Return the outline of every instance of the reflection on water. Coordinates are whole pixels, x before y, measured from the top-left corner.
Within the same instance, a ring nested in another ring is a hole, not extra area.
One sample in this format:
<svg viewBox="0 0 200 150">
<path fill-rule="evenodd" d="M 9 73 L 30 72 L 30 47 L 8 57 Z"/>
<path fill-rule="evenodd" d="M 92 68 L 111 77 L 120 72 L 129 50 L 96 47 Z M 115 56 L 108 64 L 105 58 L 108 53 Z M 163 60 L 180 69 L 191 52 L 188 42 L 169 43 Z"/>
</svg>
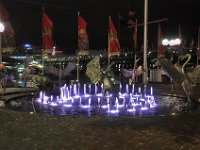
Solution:
<svg viewBox="0 0 200 150">
<path fill-rule="evenodd" d="M 58 115 L 74 115 L 79 116 L 84 115 L 91 116 L 99 114 L 105 116 L 143 116 L 165 115 L 177 113 L 188 113 L 188 106 L 187 99 L 182 97 L 166 96 L 156 95 L 155 97 L 153 94 L 153 88 L 144 86 L 145 87 L 137 87 L 137 88 L 133 85 L 120 85 L 114 90 L 119 92 L 114 94 L 112 93 L 103 93 L 103 85 L 88 85 L 84 84 L 82 87 L 78 84 L 73 84 L 75 85 L 64 86 L 60 88 L 59 96 L 55 94 L 47 96 L 44 92 L 40 92 L 38 96 L 34 99 L 31 97 L 26 97 L 12 101 L 7 106 L 8 109 L 13 109 L 15 110 L 32 112 L 34 107 L 37 113 L 44 113 Z"/>
<path fill-rule="evenodd" d="M 152 115 L 150 116 L 159 115 L 166 115 L 175 113 L 178 114 L 183 113 L 187 113 L 188 111 L 188 105 L 185 98 L 181 98 L 170 96 L 154 96 L 155 100 L 157 104 L 153 107 L 146 107 L 142 105 L 135 105 L 133 106 L 127 98 L 118 100 L 118 104 L 117 105 L 115 100 L 115 102 L 110 101 L 109 102 L 107 98 L 103 98 L 101 106 L 100 115 L 109 116 L 147 116 Z M 74 99 L 73 103 L 71 103 L 72 101 L 64 104 L 62 103 L 50 103 L 46 104 L 36 102 L 35 100 L 34 105 L 37 113 L 44 113 L 56 115 L 75 115 L 77 116 L 86 115 L 90 116 L 97 115 L 98 110 L 100 106 L 98 104 L 98 98 L 93 97 L 92 96 L 90 105 L 87 104 L 89 104 L 89 100 L 85 98 L 81 99 L 81 103 L 80 104 L 80 99 Z M 33 111 L 33 107 L 31 102 L 32 98 L 33 97 L 25 97 L 27 98 L 18 99 L 14 101 L 13 101 L 8 105 L 7 106 L 8 109 L 12 109 L 14 110 L 31 112 Z"/>
</svg>

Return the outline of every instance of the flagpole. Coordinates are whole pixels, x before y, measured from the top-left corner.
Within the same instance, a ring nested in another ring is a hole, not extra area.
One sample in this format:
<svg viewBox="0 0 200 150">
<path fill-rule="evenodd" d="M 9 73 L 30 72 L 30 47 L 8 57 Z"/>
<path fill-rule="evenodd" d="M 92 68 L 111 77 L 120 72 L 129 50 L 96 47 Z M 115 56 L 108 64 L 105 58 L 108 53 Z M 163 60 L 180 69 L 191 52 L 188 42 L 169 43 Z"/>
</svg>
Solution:
<svg viewBox="0 0 200 150">
<path fill-rule="evenodd" d="M 44 75 L 44 45 L 43 36 L 44 30 L 43 19 L 44 5 L 42 5 L 42 75 Z"/>
<path fill-rule="evenodd" d="M 42 47 L 42 75 L 44 75 L 44 49 Z"/>
<path fill-rule="evenodd" d="M 134 31 L 133 39 L 134 45 L 134 50 L 136 53 L 137 47 L 137 18 L 135 22 L 136 23 Z"/>
<path fill-rule="evenodd" d="M 198 63 L 199 59 L 199 57 L 200 51 L 199 53 L 200 49 L 200 27 L 199 25 L 198 38 L 198 49 L 196 53 L 197 55 L 197 66 L 199 65 L 199 61 Z"/>
<path fill-rule="evenodd" d="M 119 11 L 118 18 L 118 39 L 120 42 L 120 26 L 121 28 L 120 23 L 120 15 L 121 15 Z"/>
<path fill-rule="evenodd" d="M 77 77 L 76 81 L 79 82 L 79 62 L 80 64 L 79 59 L 79 42 L 78 42 L 77 55 Z M 78 18 L 80 14 L 80 13 L 78 10 Z M 77 18 L 77 20 L 78 20 L 78 19 Z"/>
<path fill-rule="evenodd" d="M 134 55 L 134 63 L 133 72 L 135 72 L 136 64 L 136 57 L 137 43 L 137 20 L 136 18 L 135 24 L 135 28 L 133 30 L 133 41 L 134 47 L 133 45 L 134 49 L 134 53 L 133 51 Z M 131 82 L 134 84 L 135 83 L 135 79 Z M 137 79 L 137 78 L 136 77 L 136 79 Z"/>
<path fill-rule="evenodd" d="M 181 29 L 181 25 L 179 23 L 179 35 L 178 35 L 180 40 L 182 41 L 180 42 L 184 42 L 182 40 Z M 182 46 L 179 45 L 179 49 L 183 50 L 182 49 Z M 178 56 L 178 63 L 179 61 L 179 54 Z"/>
<path fill-rule="evenodd" d="M 108 29 L 108 65 L 110 65 L 110 36 L 109 38 L 110 30 L 110 26 L 111 16 L 109 16 Z"/>
<path fill-rule="evenodd" d="M 181 29 L 181 25 L 179 23 L 179 39 L 182 40 Z"/>
<path fill-rule="evenodd" d="M 2 36 L 0 32 L 0 63 L 2 63 L 2 41 L 1 43 L 2 40 Z M 0 13 L 0 24 L 1 22 L 1 11 Z"/>
<path fill-rule="evenodd" d="M 78 53 L 77 60 L 77 80 L 75 81 L 79 82 L 79 64 L 80 66 L 79 62 L 80 64 L 79 55 Z"/>
<path fill-rule="evenodd" d="M 147 64 L 147 31 L 148 15 L 148 0 L 144 0 L 144 46 L 143 61 L 143 65 L 145 72 L 144 70 L 143 77 L 143 84 L 147 84 L 148 71 Z"/>
<path fill-rule="evenodd" d="M 158 35 L 157 44 L 157 56 L 158 58 L 160 54 L 159 50 L 160 44 L 161 43 L 160 40 L 161 39 L 160 34 L 161 34 L 160 31 L 161 33 L 160 21 L 158 24 L 158 33 L 157 37 Z M 157 71 L 159 68 L 158 64 L 156 67 Z"/>
<path fill-rule="evenodd" d="M 61 75 L 62 73 L 61 66 L 62 68 L 61 64 L 61 60 L 59 58 L 59 87 L 61 87 Z"/>
</svg>

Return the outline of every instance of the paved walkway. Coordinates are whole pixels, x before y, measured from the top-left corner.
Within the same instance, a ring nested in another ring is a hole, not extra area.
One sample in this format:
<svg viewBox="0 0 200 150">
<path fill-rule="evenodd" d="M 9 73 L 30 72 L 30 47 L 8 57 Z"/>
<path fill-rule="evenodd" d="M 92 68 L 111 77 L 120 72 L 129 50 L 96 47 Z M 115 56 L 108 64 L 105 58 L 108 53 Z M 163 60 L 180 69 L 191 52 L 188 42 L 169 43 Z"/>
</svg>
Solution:
<svg viewBox="0 0 200 150">
<path fill-rule="evenodd" d="M 0 150 L 25 150 L 29 149 L 32 150 L 200 150 L 200 113 L 196 112 L 191 114 L 167 116 L 143 117 L 138 116 L 136 117 L 103 117 L 89 116 L 91 117 L 83 116 L 77 117 L 63 116 L 63 117 L 47 115 L 25 113 L 9 111 L 0 109 Z"/>
</svg>

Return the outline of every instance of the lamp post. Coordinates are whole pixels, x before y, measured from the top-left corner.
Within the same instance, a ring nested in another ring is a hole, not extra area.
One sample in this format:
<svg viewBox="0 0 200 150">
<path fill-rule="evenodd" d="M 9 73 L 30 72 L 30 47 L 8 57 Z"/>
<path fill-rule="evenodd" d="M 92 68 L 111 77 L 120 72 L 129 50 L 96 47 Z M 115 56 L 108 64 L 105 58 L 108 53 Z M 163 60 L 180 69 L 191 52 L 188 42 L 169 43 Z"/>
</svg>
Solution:
<svg viewBox="0 0 200 150">
<path fill-rule="evenodd" d="M 144 39 L 143 43 L 144 41 L 144 45 L 143 60 L 143 66 L 144 70 L 146 70 L 143 74 L 143 84 L 147 84 L 148 80 L 147 82 L 148 75 L 147 60 L 147 33 L 148 25 L 147 27 L 148 19 L 148 0 L 144 0 Z"/>
<path fill-rule="evenodd" d="M 2 63 L 2 52 L 1 39 L 1 33 L 4 32 L 5 27 L 4 27 L 3 23 L 0 22 L 0 63 Z"/>
<path fill-rule="evenodd" d="M 172 47 L 173 46 L 179 46 L 181 44 L 181 40 L 178 38 L 174 39 L 167 40 L 169 39 L 163 39 L 162 42 L 163 47 L 164 46 L 168 46 L 168 45 Z"/>
</svg>

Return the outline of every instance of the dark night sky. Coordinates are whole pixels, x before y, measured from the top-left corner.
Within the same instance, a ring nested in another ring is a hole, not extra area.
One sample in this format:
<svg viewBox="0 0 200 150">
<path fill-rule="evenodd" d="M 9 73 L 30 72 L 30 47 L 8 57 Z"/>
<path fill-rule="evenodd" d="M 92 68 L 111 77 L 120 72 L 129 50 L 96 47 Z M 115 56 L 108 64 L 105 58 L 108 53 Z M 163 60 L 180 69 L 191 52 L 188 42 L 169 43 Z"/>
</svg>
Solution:
<svg viewBox="0 0 200 150">
<path fill-rule="evenodd" d="M 18 46 L 24 43 L 29 42 L 36 46 L 40 46 L 41 44 L 41 4 L 45 3 L 45 11 L 54 23 L 53 34 L 54 41 L 56 42 L 57 47 L 61 48 L 67 54 L 75 54 L 75 50 L 77 47 L 77 11 L 79 10 L 82 17 L 87 21 L 88 25 L 87 29 L 90 41 L 90 49 L 103 49 L 107 48 L 108 15 L 110 14 L 117 29 L 118 29 L 118 12 L 121 12 L 122 16 L 127 17 L 128 10 L 136 10 L 136 18 L 138 19 L 138 23 L 143 23 L 144 5 L 144 0 L 1 0 L 4 6 L 10 14 L 10 21 L 16 33 L 16 45 Z M 187 43 L 193 38 L 197 41 L 198 32 L 198 28 L 200 24 L 200 17 L 198 0 L 149 0 L 149 21 L 165 18 L 169 18 L 167 22 L 162 22 L 163 30 L 165 37 L 178 37 L 178 27 L 181 23 L 182 36 L 186 39 Z M 132 40 L 132 30 L 127 28 L 125 24 L 120 24 L 120 39 L 121 47 L 130 47 L 133 45 Z M 148 26 L 148 40 L 149 45 L 156 45 L 157 37 L 157 25 L 153 24 Z M 143 28 L 139 26 L 138 31 L 139 44 L 142 45 L 143 32 Z"/>
</svg>

